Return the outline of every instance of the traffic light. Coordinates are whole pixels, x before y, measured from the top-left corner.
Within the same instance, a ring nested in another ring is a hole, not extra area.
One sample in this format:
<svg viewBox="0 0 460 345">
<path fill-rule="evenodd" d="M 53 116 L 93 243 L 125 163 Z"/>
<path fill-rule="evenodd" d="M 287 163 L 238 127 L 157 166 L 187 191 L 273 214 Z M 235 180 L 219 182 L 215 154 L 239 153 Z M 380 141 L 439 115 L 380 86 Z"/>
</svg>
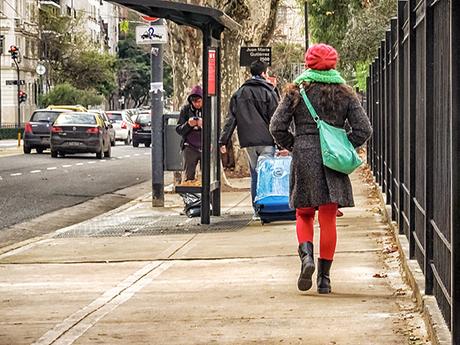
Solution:
<svg viewBox="0 0 460 345">
<path fill-rule="evenodd" d="M 19 48 L 14 45 L 11 45 L 9 51 L 8 51 L 11 55 L 12 59 L 17 60 L 19 57 Z"/>
<path fill-rule="evenodd" d="M 25 102 L 27 98 L 27 94 L 22 90 L 20 90 L 18 94 L 19 103 L 21 103 Z"/>
</svg>

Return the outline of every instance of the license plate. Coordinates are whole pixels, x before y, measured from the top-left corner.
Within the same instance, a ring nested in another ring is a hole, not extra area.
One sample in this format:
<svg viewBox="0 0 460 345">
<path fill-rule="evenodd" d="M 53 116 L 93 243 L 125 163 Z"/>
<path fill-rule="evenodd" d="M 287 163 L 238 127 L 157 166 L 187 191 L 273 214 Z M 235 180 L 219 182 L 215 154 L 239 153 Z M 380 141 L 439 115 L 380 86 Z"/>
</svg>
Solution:
<svg viewBox="0 0 460 345">
<path fill-rule="evenodd" d="M 151 131 L 151 127 L 149 126 L 147 126 L 142 128 L 144 129 L 142 130 L 147 131 Z"/>
<path fill-rule="evenodd" d="M 82 143 L 78 142 L 69 142 L 69 144 L 68 142 L 69 146 L 78 146 Z"/>
<path fill-rule="evenodd" d="M 41 138 L 41 143 L 44 144 L 49 144 L 50 140 L 49 138 Z"/>
</svg>

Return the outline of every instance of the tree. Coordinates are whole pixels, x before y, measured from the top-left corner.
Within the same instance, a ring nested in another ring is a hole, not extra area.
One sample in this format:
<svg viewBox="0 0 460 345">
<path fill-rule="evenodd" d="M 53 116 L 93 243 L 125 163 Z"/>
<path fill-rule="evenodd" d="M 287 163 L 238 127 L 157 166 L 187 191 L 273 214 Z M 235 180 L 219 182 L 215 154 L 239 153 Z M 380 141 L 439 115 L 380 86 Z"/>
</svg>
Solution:
<svg viewBox="0 0 460 345">
<path fill-rule="evenodd" d="M 365 90 L 368 71 L 368 66 L 372 61 L 376 54 L 381 40 L 385 37 L 385 32 L 389 27 L 389 20 L 397 14 L 397 0 L 376 0 L 372 1 L 368 0 L 365 5 L 361 10 L 356 12 L 348 24 L 346 35 L 344 37 L 341 52 L 344 67 L 350 70 L 353 70 L 356 77 L 355 83 L 361 90 Z"/>
<path fill-rule="evenodd" d="M 58 15 L 52 10 L 46 7 L 39 10 L 40 57 L 48 63 L 47 83 L 49 88 L 53 85 L 64 84 L 74 85 L 77 90 L 88 90 L 92 93 L 102 95 L 107 98 L 116 90 L 116 80 L 115 76 L 116 66 L 116 59 L 112 56 L 106 53 L 100 53 L 95 45 L 91 43 L 83 29 L 84 25 L 83 20 L 83 16 L 79 15 L 75 18 L 71 16 L 63 15 Z"/>
<path fill-rule="evenodd" d="M 76 88 L 68 83 L 56 85 L 50 92 L 42 96 L 41 102 L 45 108 L 50 105 L 58 105 L 79 104 L 87 107 L 91 105 L 94 106 L 98 106 L 102 104 L 105 98 L 97 94 L 96 90 L 81 90 Z"/>
<path fill-rule="evenodd" d="M 236 32 L 224 31 L 222 38 L 222 86 L 222 117 L 225 118 L 230 97 L 240 85 L 247 75 L 246 70 L 239 67 L 239 47 L 244 46 L 257 45 L 266 46 L 270 41 L 275 27 L 277 10 L 281 0 L 196 0 L 196 4 L 209 6 L 220 9 L 241 25 L 241 29 Z M 192 28 L 184 26 L 179 26 L 173 23 L 168 23 L 170 41 L 167 47 L 166 58 L 172 69 L 174 92 L 174 107 L 178 107 L 185 101 L 186 96 L 192 85 L 201 83 L 201 57 L 202 51 L 201 44 L 202 40 L 200 32 Z M 235 147 L 236 170 L 247 171 L 247 166 L 245 155 L 239 153 L 237 141 Z"/>
</svg>

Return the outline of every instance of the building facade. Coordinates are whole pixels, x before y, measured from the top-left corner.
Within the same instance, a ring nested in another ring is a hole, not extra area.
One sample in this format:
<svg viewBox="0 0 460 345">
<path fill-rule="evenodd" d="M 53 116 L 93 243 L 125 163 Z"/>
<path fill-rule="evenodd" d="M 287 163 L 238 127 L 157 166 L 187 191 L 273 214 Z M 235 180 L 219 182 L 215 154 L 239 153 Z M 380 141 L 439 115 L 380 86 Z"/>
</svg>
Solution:
<svg viewBox="0 0 460 345">
<path fill-rule="evenodd" d="M 46 90 L 40 77 L 35 71 L 40 61 L 40 34 L 38 28 L 39 9 L 47 7 L 53 8 L 56 14 L 71 16 L 83 15 L 84 27 L 89 39 L 97 46 L 100 52 L 106 51 L 112 54 L 117 54 L 118 32 L 120 13 L 120 7 L 101 0 L 18 0 L 14 1 L 0 0 L 0 37 L 3 43 L 0 49 L 0 123 L 3 127 L 21 125 L 28 121 L 33 110 L 37 107 L 40 90 Z M 11 45 L 18 47 L 20 52 L 19 79 L 16 66 L 8 51 Z M 25 91 L 28 99 L 18 107 L 18 85 L 11 85 L 20 79 L 20 90 Z"/>
</svg>

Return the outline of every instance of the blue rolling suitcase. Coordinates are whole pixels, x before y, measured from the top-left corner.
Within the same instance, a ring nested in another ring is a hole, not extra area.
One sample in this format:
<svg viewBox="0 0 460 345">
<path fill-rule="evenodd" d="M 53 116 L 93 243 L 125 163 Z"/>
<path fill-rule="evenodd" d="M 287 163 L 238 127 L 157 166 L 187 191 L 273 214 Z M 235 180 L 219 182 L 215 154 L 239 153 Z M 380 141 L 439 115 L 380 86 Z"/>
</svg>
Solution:
<svg viewBox="0 0 460 345">
<path fill-rule="evenodd" d="M 258 177 L 257 186 L 257 191 L 255 201 L 255 206 L 257 213 L 261 220 L 262 224 L 269 223 L 275 221 L 291 221 L 296 220 L 295 210 L 289 207 L 289 190 L 290 172 L 292 157 L 265 157 L 261 156 L 258 161 L 257 168 Z"/>
</svg>

